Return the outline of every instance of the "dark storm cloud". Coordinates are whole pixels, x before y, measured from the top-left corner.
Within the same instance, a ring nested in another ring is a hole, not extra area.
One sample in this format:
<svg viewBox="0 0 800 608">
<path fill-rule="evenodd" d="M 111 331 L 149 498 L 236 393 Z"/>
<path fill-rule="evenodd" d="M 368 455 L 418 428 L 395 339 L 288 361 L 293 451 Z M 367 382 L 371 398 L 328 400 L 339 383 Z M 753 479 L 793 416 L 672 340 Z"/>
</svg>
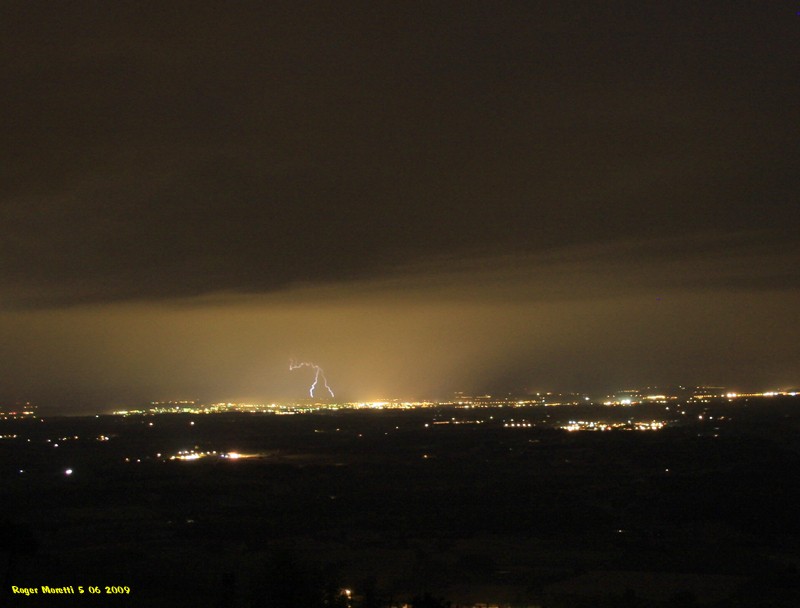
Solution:
<svg viewBox="0 0 800 608">
<path fill-rule="evenodd" d="M 0 285 L 5 306 L 44 306 L 132 299 L 159 299 L 219 292 L 268 292 L 296 283 L 326 283 L 384 276 L 433 259 L 536 254 L 566 246 L 748 231 L 757 247 L 794 251 L 797 214 L 798 130 L 794 109 L 800 96 L 800 52 L 796 12 L 785 3 L 442 3 L 304 3 L 10 3 L 2 8 L 3 145 L 0 160 Z"/>
<path fill-rule="evenodd" d="M 286 368 L 292 356 L 321 363 L 339 396 L 355 398 L 448 396 L 452 390 L 527 390 L 698 382 L 765 388 L 797 383 L 800 365 L 796 352 L 800 246 L 798 225 L 800 23 L 794 6 L 784 2 L 508 2 L 408 3 L 12 2 L 0 6 L 0 108 L 0 401 L 27 398 L 54 405 L 93 406 L 152 398 L 268 399 L 302 397 L 306 380 Z"/>
</svg>

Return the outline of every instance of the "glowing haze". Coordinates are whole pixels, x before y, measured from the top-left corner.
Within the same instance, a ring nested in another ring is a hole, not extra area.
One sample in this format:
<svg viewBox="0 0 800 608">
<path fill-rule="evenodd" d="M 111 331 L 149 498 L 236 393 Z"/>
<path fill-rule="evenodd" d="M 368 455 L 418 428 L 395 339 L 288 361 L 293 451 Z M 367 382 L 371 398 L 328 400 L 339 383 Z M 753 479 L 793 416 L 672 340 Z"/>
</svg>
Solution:
<svg viewBox="0 0 800 608">
<path fill-rule="evenodd" d="M 189 398 L 256 401 L 299 398 L 297 379 L 286 371 L 287 353 L 308 353 L 326 362 L 326 372 L 337 379 L 337 398 L 367 400 L 395 397 L 419 398 L 452 396 L 453 391 L 507 391 L 615 388 L 634 385 L 692 383 L 767 388 L 792 384 L 798 371 L 796 354 L 798 293 L 781 285 L 784 274 L 791 271 L 791 258 L 768 253 L 741 260 L 727 254 L 707 255 L 688 273 L 682 261 L 648 256 L 641 250 L 633 263 L 622 253 L 591 249 L 532 259 L 493 259 L 449 269 L 433 268 L 393 279 L 302 287 L 264 295 L 222 295 L 166 301 L 86 305 L 61 309 L 10 310 L 0 313 L 5 391 L 55 405 L 111 405 L 152 399 Z"/>
</svg>

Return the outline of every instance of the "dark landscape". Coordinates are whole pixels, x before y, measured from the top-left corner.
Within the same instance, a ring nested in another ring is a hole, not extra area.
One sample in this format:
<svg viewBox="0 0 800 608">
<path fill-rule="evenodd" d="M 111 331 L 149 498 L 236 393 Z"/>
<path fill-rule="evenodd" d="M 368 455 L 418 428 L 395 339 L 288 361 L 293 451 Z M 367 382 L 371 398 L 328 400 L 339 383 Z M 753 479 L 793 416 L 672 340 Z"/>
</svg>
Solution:
<svg viewBox="0 0 800 608">
<path fill-rule="evenodd" d="M 446 406 L 398 411 L 343 411 L 290 415 L 236 413 L 37 418 L 0 421 L 5 582 L 19 586 L 119 585 L 131 588 L 125 596 L 15 597 L 19 605 L 220 606 L 439 606 L 442 599 L 456 606 L 644 606 L 795 607 L 800 600 L 800 519 L 800 418 L 796 396 L 685 404 L 628 406 Z M 602 421 L 665 421 L 660 430 L 567 431 L 559 427 L 574 419 Z M 173 458 L 181 453 L 202 455 L 193 461 Z"/>
</svg>

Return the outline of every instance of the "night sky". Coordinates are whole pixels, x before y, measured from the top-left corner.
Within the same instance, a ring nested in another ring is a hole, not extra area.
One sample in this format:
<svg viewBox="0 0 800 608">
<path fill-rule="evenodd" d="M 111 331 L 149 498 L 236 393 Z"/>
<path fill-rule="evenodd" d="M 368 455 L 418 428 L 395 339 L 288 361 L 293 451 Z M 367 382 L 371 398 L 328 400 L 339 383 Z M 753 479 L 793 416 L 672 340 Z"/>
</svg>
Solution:
<svg viewBox="0 0 800 608">
<path fill-rule="evenodd" d="M 454 391 L 600 390 L 650 385 L 707 384 L 767 390 L 800 384 L 800 194 L 800 2 L 754 1 L 463 2 L 4 2 L 0 8 L 0 64 L 2 123 L 0 170 L 0 400 L 30 399 L 66 412 L 158 399 L 187 398 L 267 401 L 305 396 L 311 370 L 288 371 L 290 357 L 322 364 L 337 395 L 345 399 L 448 397 Z"/>
</svg>

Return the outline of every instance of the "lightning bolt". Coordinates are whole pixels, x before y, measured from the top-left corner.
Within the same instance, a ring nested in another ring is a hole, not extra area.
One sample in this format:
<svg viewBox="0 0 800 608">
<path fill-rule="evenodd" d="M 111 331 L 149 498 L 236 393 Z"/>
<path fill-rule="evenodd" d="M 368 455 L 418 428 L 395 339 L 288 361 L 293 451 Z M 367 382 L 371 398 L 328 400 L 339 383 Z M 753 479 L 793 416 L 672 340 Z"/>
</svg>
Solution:
<svg viewBox="0 0 800 608">
<path fill-rule="evenodd" d="M 314 380 L 310 387 L 309 394 L 312 399 L 314 396 L 314 392 L 321 377 L 324 386 L 332 397 L 334 397 L 334 393 L 328 384 L 324 372 L 320 366 L 310 362 L 300 362 L 296 363 L 292 360 L 290 360 L 289 369 L 291 371 L 305 367 L 312 368 L 315 372 Z"/>
</svg>

